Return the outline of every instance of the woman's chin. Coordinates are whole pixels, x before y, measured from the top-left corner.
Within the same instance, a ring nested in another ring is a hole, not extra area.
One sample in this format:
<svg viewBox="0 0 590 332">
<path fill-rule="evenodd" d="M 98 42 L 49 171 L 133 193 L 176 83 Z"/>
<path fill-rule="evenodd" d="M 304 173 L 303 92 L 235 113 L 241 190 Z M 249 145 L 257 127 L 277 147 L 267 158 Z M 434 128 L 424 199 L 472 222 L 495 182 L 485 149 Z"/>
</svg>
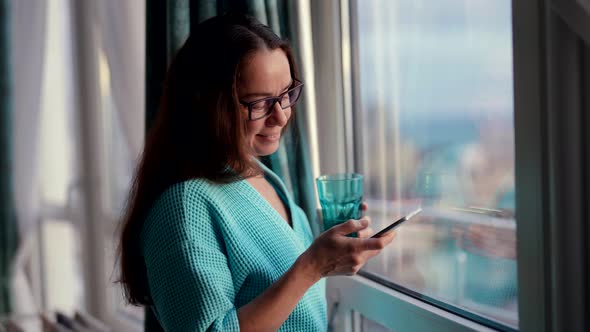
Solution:
<svg viewBox="0 0 590 332">
<path fill-rule="evenodd" d="M 278 150 L 279 146 L 278 142 L 275 144 L 265 144 L 264 146 L 260 146 L 260 145 L 254 147 L 254 150 L 257 156 L 261 157 L 262 156 L 266 156 L 270 155 L 274 153 Z"/>
</svg>

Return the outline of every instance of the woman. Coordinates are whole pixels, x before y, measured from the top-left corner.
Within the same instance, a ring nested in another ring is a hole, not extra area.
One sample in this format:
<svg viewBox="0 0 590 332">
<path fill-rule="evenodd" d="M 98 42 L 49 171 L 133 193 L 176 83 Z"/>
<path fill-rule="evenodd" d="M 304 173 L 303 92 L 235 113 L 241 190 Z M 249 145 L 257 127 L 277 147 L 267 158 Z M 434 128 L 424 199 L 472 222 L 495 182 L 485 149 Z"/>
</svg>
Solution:
<svg viewBox="0 0 590 332">
<path fill-rule="evenodd" d="M 314 241 L 306 216 L 295 204 L 279 178 L 256 159 L 271 154 L 278 149 L 280 136 L 295 114 L 293 107 L 304 85 L 298 78 L 291 48 L 268 28 L 252 18 L 234 13 L 210 19 L 200 24 L 179 51 L 169 69 L 161 108 L 155 126 L 149 134 L 131 193 L 120 240 L 121 281 L 128 301 L 133 304 L 151 306 L 162 326 L 169 331 L 275 331 L 326 331 L 326 309 L 323 277 L 342 274 L 353 275 L 370 258 L 392 241 L 393 236 L 369 240 L 368 218 L 348 221 L 325 232 Z M 359 232 L 360 238 L 345 237 L 351 232 Z"/>
</svg>

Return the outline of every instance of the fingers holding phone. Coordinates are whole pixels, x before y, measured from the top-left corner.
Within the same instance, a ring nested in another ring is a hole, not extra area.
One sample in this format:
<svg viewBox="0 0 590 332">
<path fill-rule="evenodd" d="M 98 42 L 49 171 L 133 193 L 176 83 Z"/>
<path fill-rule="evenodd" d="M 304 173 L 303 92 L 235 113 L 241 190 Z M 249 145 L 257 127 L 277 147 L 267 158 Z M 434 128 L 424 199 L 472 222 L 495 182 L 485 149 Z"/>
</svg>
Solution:
<svg viewBox="0 0 590 332">
<path fill-rule="evenodd" d="M 376 255 L 391 242 L 396 234 L 390 234 L 381 238 L 369 238 L 373 231 L 369 230 L 369 217 L 364 217 L 359 220 L 351 220 L 333 227 L 321 234 L 302 255 L 301 258 L 309 263 L 318 274 L 322 277 L 334 275 L 353 275 L 361 269 L 368 259 Z M 353 232 L 358 232 L 361 236 L 354 238 L 345 236 Z"/>
<path fill-rule="evenodd" d="M 367 238 L 374 234 L 374 230 L 371 227 L 371 219 L 369 216 L 365 216 L 360 219 L 362 220 L 366 220 L 368 224 L 367 228 L 365 228 L 357 232 L 358 238 Z"/>
<path fill-rule="evenodd" d="M 377 238 L 373 237 L 366 238 L 364 254 L 367 260 L 377 255 L 394 240 L 397 234 L 393 229 L 385 234 Z"/>
</svg>

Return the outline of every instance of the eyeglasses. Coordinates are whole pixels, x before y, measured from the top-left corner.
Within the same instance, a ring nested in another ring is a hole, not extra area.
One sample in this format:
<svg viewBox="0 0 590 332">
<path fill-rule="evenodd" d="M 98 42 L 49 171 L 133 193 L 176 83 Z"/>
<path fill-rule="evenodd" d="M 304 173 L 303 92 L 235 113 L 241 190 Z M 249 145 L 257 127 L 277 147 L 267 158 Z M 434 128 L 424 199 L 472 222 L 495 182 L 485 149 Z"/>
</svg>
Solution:
<svg viewBox="0 0 590 332">
<path fill-rule="evenodd" d="M 275 104 L 278 102 L 282 109 L 288 108 L 294 105 L 300 96 L 304 84 L 301 81 L 294 79 L 293 85 L 290 89 L 278 96 L 272 96 L 250 102 L 240 101 L 241 104 L 248 107 L 249 119 L 251 121 L 258 120 L 267 117 L 271 114 Z"/>
</svg>

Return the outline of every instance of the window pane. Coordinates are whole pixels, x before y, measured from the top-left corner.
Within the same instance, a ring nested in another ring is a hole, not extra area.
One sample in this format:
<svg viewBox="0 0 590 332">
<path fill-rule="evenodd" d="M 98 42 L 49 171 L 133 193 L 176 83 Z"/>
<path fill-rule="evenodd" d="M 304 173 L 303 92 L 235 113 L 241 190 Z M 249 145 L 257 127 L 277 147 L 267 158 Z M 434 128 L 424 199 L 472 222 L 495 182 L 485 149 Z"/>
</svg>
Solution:
<svg viewBox="0 0 590 332">
<path fill-rule="evenodd" d="M 511 2 L 494 0 L 453 0 L 435 1 L 413 0 L 356 0 L 355 8 L 359 70 L 359 104 L 355 124 L 362 134 L 357 138 L 357 166 L 365 176 L 365 195 L 375 231 L 421 205 L 424 212 L 399 229 L 393 245 L 367 264 L 364 270 L 417 293 L 426 299 L 511 326 L 518 326 L 515 241 L 514 154 Z"/>
</svg>

